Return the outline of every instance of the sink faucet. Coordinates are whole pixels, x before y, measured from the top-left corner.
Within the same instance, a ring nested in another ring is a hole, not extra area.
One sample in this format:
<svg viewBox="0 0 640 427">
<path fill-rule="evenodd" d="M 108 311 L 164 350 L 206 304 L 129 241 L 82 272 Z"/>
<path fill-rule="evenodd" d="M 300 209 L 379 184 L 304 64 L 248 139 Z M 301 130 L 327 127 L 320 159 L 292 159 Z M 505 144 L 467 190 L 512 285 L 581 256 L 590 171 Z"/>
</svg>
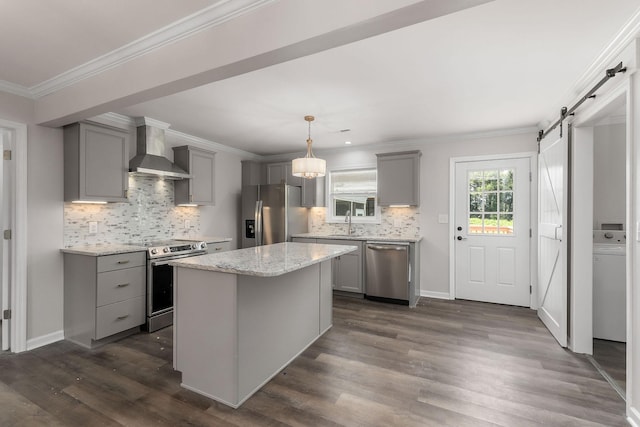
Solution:
<svg viewBox="0 0 640 427">
<path fill-rule="evenodd" d="M 348 209 L 345 215 L 345 223 L 348 223 L 348 235 L 351 235 L 352 230 L 351 211 L 349 210 Z"/>
</svg>

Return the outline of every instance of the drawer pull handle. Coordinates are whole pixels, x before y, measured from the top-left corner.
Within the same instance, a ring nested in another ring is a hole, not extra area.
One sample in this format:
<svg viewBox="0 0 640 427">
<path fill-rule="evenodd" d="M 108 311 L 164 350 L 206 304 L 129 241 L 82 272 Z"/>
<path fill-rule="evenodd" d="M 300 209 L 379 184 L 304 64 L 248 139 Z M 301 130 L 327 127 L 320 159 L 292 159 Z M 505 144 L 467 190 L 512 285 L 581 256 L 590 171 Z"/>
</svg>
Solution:
<svg viewBox="0 0 640 427">
<path fill-rule="evenodd" d="M 130 262 L 130 260 L 122 260 L 117 262 L 119 264 L 126 264 Z"/>
<path fill-rule="evenodd" d="M 128 316 L 129 318 L 129 314 L 125 314 L 127 315 L 118 316 L 116 320 L 122 320 L 127 318 Z"/>
<path fill-rule="evenodd" d="M 123 284 L 118 284 L 117 286 L 118 288 L 122 288 L 130 285 L 130 283 L 121 283 Z"/>
<path fill-rule="evenodd" d="M 216 251 L 219 251 L 223 248 L 220 247 L 215 248 Z"/>
</svg>

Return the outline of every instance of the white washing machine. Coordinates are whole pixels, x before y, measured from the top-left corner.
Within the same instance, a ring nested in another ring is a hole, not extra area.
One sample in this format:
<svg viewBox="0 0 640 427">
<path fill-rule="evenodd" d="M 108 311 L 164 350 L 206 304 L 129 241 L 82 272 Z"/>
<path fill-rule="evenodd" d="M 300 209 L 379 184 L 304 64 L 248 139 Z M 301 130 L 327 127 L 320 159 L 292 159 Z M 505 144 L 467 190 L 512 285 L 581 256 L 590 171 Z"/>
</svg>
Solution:
<svg viewBox="0 0 640 427">
<path fill-rule="evenodd" d="M 626 275 L 625 271 L 626 257 L 626 240 L 624 231 L 614 231 L 594 230 L 593 261 L 593 334 L 594 338 L 623 342 L 626 342 Z"/>
</svg>

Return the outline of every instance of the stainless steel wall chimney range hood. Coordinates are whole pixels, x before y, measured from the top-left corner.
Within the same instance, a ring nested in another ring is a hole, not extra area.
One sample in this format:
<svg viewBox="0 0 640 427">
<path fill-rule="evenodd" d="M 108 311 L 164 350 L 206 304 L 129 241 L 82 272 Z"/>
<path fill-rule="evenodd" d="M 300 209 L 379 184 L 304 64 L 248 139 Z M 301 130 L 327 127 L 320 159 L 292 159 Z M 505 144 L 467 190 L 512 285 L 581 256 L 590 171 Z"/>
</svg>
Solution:
<svg viewBox="0 0 640 427">
<path fill-rule="evenodd" d="M 192 178 L 188 173 L 168 160 L 164 155 L 165 145 L 165 129 L 168 128 L 168 124 L 142 117 L 136 119 L 137 129 L 137 145 L 136 156 L 130 160 L 129 167 L 130 172 L 136 174 L 162 177 L 166 179 L 181 179 Z"/>
</svg>

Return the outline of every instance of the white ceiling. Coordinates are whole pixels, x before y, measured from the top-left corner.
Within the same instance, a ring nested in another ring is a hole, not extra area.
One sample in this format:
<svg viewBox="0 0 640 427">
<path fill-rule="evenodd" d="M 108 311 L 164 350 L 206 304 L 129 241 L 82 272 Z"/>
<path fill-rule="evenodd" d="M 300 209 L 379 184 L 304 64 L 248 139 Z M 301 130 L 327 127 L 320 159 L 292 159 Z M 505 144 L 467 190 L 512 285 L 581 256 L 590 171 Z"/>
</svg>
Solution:
<svg viewBox="0 0 640 427">
<path fill-rule="evenodd" d="M 431 138 L 447 135 L 533 127 L 559 110 L 577 81 L 640 6 L 639 0 L 500 0 L 332 49 L 115 111 L 128 116 L 146 116 L 172 124 L 171 129 L 262 155 L 304 151 L 307 128 L 304 115 L 311 114 L 317 116 L 311 130 L 315 151 L 342 146 L 347 139 L 358 145 Z M 12 40 L 0 37 L 0 56 L 12 59 L 0 68 L 0 79 L 29 88 L 217 1 L 113 0 L 106 2 L 59 0 L 54 3 L 31 0 L 0 0 L 0 4 L 20 19 L 8 22 Z M 41 35 L 26 34 L 20 18 L 43 29 Z M 9 30 L 0 27 L 1 36 Z"/>
</svg>

